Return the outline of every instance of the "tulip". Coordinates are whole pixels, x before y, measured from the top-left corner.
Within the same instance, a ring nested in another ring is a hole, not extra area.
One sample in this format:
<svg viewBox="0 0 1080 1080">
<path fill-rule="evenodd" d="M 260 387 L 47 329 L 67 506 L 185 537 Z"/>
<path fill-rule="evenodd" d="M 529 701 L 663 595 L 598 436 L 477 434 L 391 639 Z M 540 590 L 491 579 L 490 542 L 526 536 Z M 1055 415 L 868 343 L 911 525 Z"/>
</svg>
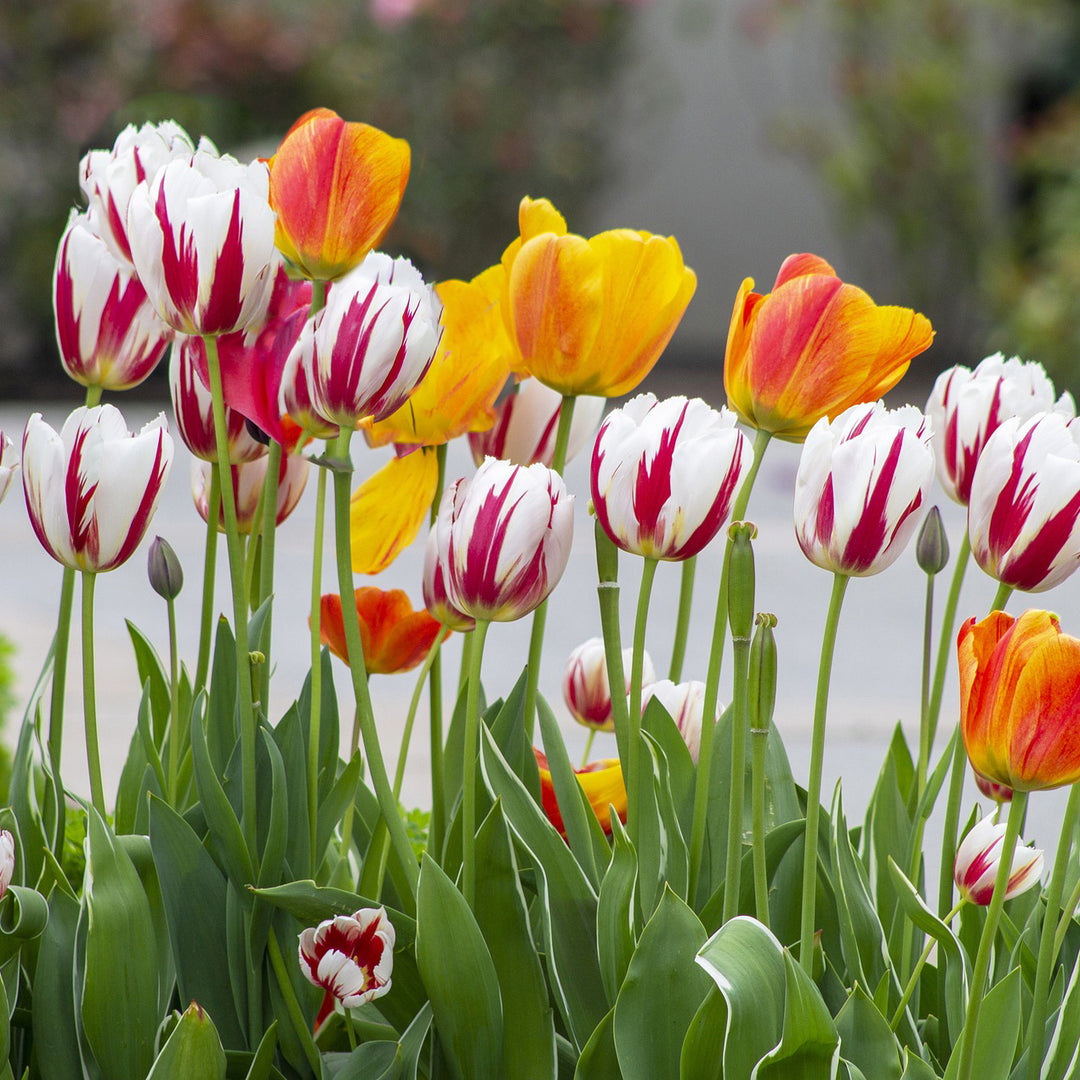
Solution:
<svg viewBox="0 0 1080 1080">
<path fill-rule="evenodd" d="M 954 868 L 954 880 L 962 897 L 968 902 L 987 907 L 992 899 L 995 881 L 1001 859 L 1001 849 L 1006 830 L 1005 822 L 999 823 L 991 816 L 979 820 L 966 835 L 957 850 Z M 1004 899 L 1009 900 L 1021 894 L 1039 883 L 1044 861 L 1043 851 L 1019 844 L 1015 849 Z"/>
<path fill-rule="evenodd" d="M 539 462 L 551 468 L 563 397 L 534 377 L 523 381 L 496 408 L 494 424 L 487 431 L 469 434 L 469 445 L 475 462 L 478 466 L 487 455 L 522 466 Z M 567 463 L 591 440 L 603 415 L 606 398 L 582 396 L 577 398 L 571 422 L 566 457 Z"/>
<path fill-rule="evenodd" d="M 1022 361 L 1016 357 L 1006 360 L 1000 352 L 982 360 L 974 370 L 959 365 L 942 372 L 936 380 L 925 409 L 936 434 L 933 443 L 939 480 L 948 497 L 963 505 L 968 505 L 975 469 L 987 441 L 1006 418 L 1025 420 L 1041 412 L 1055 411 L 1070 419 L 1075 415 L 1075 403 L 1068 392 L 1055 401 L 1053 384 L 1039 363 Z"/>
<path fill-rule="evenodd" d="M 576 721 L 590 730 L 614 731 L 611 695 L 603 639 L 594 636 L 574 649 L 567 661 L 563 682 L 563 695 L 568 708 Z M 642 686 L 655 682 L 656 674 L 654 665 L 646 651 L 643 656 Z M 625 676 L 624 696 L 629 694 L 631 677 L 632 648 L 623 649 L 623 665 Z"/>
<path fill-rule="evenodd" d="M 628 229 L 609 230 L 589 239 L 566 232 L 565 222 L 548 202 L 525 199 L 520 209 L 521 237 L 505 253 L 502 261 L 507 273 L 507 321 L 526 371 L 564 395 L 622 396 L 634 389 L 653 367 L 674 332 L 696 288 L 696 275 L 685 266 L 677 240 Z"/>
<path fill-rule="evenodd" d="M 431 525 L 426 546 L 423 571 L 423 596 L 426 609 L 437 621 L 451 630 L 470 631 L 475 627 L 475 620 L 457 609 L 450 600 L 446 584 L 447 577 L 446 552 L 439 548 L 437 525 Z"/>
<path fill-rule="evenodd" d="M 68 568 L 94 573 L 114 569 L 129 558 L 142 539 L 160 498 L 173 459 L 173 445 L 163 413 L 132 436 L 119 410 L 110 405 L 78 408 L 69 415 L 59 435 L 36 413 L 29 418 L 24 431 L 22 453 L 24 493 L 29 517 L 37 538 L 49 554 Z"/>
<path fill-rule="evenodd" d="M 920 411 L 910 406 L 889 411 L 880 403 L 853 406 L 831 421 L 821 418 L 806 438 L 797 474 L 794 507 L 796 536 L 805 556 L 819 567 L 849 576 L 866 576 L 880 572 L 894 562 L 919 526 L 918 512 L 928 494 L 935 470 L 928 423 Z"/>
<path fill-rule="evenodd" d="M 0 830 L 0 899 L 4 896 L 13 878 L 15 867 L 15 848 L 13 834 L 7 830 Z"/>
<path fill-rule="evenodd" d="M 346 122 L 330 109 L 316 108 L 302 115 L 287 133 L 269 164 L 269 200 L 277 216 L 275 239 L 280 252 L 307 278 L 326 281 L 338 280 L 361 261 L 378 244 L 396 217 L 410 171 L 410 145 L 364 123 Z"/>
<path fill-rule="evenodd" d="M 183 586 L 183 576 L 182 567 L 172 546 L 162 536 L 156 536 L 151 543 L 148 554 L 148 578 L 151 586 L 157 594 L 167 601 L 175 600 Z"/>
<path fill-rule="evenodd" d="M 752 293 L 753 279 L 745 279 L 737 294 L 727 340 L 724 375 L 728 404 L 744 422 L 789 441 L 802 441 L 821 417 L 833 418 L 853 405 L 875 400 L 892 388 L 905 374 L 912 358 L 929 347 L 934 335 L 928 319 L 907 308 L 877 306 L 863 290 L 841 281 L 826 261 L 812 254 L 790 255 L 782 264 L 771 294 Z"/>
<path fill-rule="evenodd" d="M 246 535 L 257 529 L 261 524 L 256 517 L 268 467 L 268 456 L 263 456 L 255 460 L 231 466 L 230 471 L 236 510 L 238 533 Z M 281 457 L 277 498 L 276 524 L 280 525 L 295 509 L 305 489 L 311 462 L 300 456 L 288 455 Z M 192 462 L 191 476 L 193 500 L 197 511 L 204 521 L 208 521 L 211 463 L 196 460 Z M 218 519 L 218 532 L 225 532 L 224 508 L 220 507 Z"/>
<path fill-rule="evenodd" d="M 316 1029 L 339 1002 L 346 1009 L 354 1008 L 383 996 L 390 991 L 396 935 L 384 908 L 362 908 L 350 916 L 341 915 L 323 921 L 316 927 L 304 929 L 299 935 L 298 954 L 301 972 L 312 984 L 325 990 L 326 996 L 315 1023 Z"/>
<path fill-rule="evenodd" d="M 1014 417 L 1003 422 L 985 445 L 972 481 L 968 515 L 968 532 L 973 555 L 982 570 L 1005 585 L 1025 591 L 1040 592 L 1059 584 L 1080 566 L 1080 421 L 1067 419 L 1058 412 L 1039 414 L 1024 421 Z"/>
<path fill-rule="evenodd" d="M 705 684 L 696 680 L 677 684 L 669 680 L 661 680 L 644 687 L 642 705 L 643 711 L 655 697 L 671 717 L 687 745 L 691 757 L 696 764 L 698 760 L 704 714 Z"/>
<path fill-rule="evenodd" d="M 959 666 L 961 731 L 971 766 L 989 780 L 1019 791 L 1050 789 L 1080 780 L 1080 741 L 1076 737 L 1076 717 L 1080 693 L 1080 641 L 1061 632 L 1057 617 L 1045 611 L 1027 610 L 1018 619 L 996 610 L 980 622 L 971 617 L 960 629 L 957 644 Z"/>
<path fill-rule="evenodd" d="M 975 770 L 972 770 L 977 788 L 981 794 L 999 804 L 1011 802 L 1013 794 L 1013 790 L 1005 785 L 993 782 Z"/>
<path fill-rule="evenodd" d="M 5 497 L 12 481 L 19 468 L 19 462 L 11 463 L 11 454 L 12 440 L 0 431 L 0 502 Z M 3 464 L 6 456 L 8 464 Z"/>
<path fill-rule="evenodd" d="M 218 156 L 202 145 L 190 158 L 170 161 L 152 178 L 141 183 L 131 195 L 128 214 L 128 232 L 133 261 L 143 286 L 163 321 L 181 333 L 217 336 L 261 324 L 265 316 L 280 258 L 274 246 L 274 214 L 267 201 L 268 173 L 264 163 L 257 161 L 245 166 L 229 156 Z"/>
<path fill-rule="evenodd" d="M 376 421 L 390 415 L 403 404 L 427 371 L 439 341 L 440 302 L 409 261 L 374 253 L 330 289 L 325 307 L 306 323 L 288 361 L 282 381 L 293 380 L 292 365 L 302 365 L 314 410 L 326 421 L 351 430 L 370 417 Z"/>
<path fill-rule="evenodd" d="M 129 263 L 119 261 L 103 240 L 92 230 L 87 215 L 72 213 L 58 248 L 53 280 L 53 305 L 60 358 L 68 374 L 79 384 L 123 391 L 140 383 L 155 369 L 173 335 L 171 330 L 160 320 Z"/>
<path fill-rule="evenodd" d="M 627 799 L 620 761 L 616 758 L 598 760 L 574 771 L 604 832 L 608 835 L 612 834 L 611 816 L 613 811 L 624 823 L 627 811 Z M 565 837 L 565 826 L 556 798 L 553 784 L 545 755 L 534 748 L 540 778 L 542 805 L 545 813 L 552 825 Z"/>
<path fill-rule="evenodd" d="M 568 559 L 573 533 L 573 500 L 560 475 L 540 464 L 521 468 L 489 457 L 471 480 L 460 479 L 445 491 L 438 518 L 439 547 L 447 552 L 448 589 L 451 602 L 467 615 L 487 621 L 513 621 L 531 612 L 545 600 L 561 577 Z"/>
<path fill-rule="evenodd" d="M 606 418 L 595 441 L 591 466 L 591 493 L 598 523 L 613 542 L 622 549 L 651 559 L 682 560 L 698 554 L 715 536 L 729 516 L 734 500 L 752 465 L 752 446 L 738 429 L 732 412 L 712 410 L 702 400 L 673 397 L 660 402 L 651 394 L 641 394 Z"/>
</svg>

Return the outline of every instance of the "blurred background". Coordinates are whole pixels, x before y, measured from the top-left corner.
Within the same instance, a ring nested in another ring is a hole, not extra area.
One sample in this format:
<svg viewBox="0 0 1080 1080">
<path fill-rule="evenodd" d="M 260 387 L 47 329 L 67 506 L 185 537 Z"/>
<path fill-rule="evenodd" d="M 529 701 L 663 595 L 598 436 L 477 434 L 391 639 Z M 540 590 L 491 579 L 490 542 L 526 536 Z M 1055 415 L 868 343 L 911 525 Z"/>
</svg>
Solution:
<svg viewBox="0 0 1080 1080">
<path fill-rule="evenodd" d="M 1044 362 L 1062 388 L 1077 389 L 1080 360 L 1080 4 L 1075 0 L 305 0 L 5 0 L 0 11 L 0 391 L 7 400 L 70 391 L 55 357 L 49 292 L 55 249 L 70 207 L 78 203 L 77 162 L 88 148 L 110 146 L 123 124 L 171 117 L 238 156 L 267 155 L 302 111 L 321 104 L 410 140 L 414 165 L 400 218 L 384 246 L 409 256 L 432 278 L 471 277 L 496 259 L 516 232 L 517 203 L 524 193 L 552 198 L 577 233 L 623 224 L 677 236 L 700 286 L 665 363 L 719 371 L 731 303 L 742 276 L 751 275 L 765 292 L 786 253 L 815 250 L 880 301 L 918 307 L 939 332 L 932 351 L 917 362 L 924 377 L 957 361 L 969 364 L 998 349 Z M 146 390 L 165 395 L 163 367 Z"/>
</svg>

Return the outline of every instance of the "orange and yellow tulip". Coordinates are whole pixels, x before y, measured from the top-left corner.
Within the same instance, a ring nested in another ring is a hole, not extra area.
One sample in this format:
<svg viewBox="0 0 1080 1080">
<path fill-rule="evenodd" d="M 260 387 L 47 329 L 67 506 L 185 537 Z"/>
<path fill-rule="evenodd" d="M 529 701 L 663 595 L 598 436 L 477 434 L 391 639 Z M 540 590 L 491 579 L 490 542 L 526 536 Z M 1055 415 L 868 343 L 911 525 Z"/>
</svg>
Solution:
<svg viewBox="0 0 1080 1080">
<path fill-rule="evenodd" d="M 961 730 L 972 767 L 989 780 L 1018 791 L 1047 789 L 1074 783 L 1080 778 L 1080 640 L 1062 633 L 1056 616 L 1043 610 L 1028 610 L 1018 618 L 996 610 L 980 622 L 970 618 L 958 632 L 958 651 L 961 700 Z"/>
<path fill-rule="evenodd" d="M 620 761 L 616 758 L 596 760 L 574 771 L 604 832 L 610 836 L 612 829 L 610 817 L 611 810 L 615 811 L 621 821 L 625 822 L 627 810 L 627 797 Z M 548 768 L 546 755 L 534 748 L 541 782 L 542 805 L 546 815 L 554 827 L 565 837 L 564 822 L 556 800 L 553 782 Z"/>
<path fill-rule="evenodd" d="M 864 291 L 841 280 L 827 261 L 809 253 L 789 256 L 782 265 L 771 293 L 764 295 L 753 292 L 753 279 L 745 278 L 737 294 L 727 340 L 724 377 L 728 404 L 745 423 L 789 441 L 802 441 L 819 418 L 833 418 L 852 405 L 877 400 L 900 380 L 914 357 L 929 347 L 934 337 L 929 320 L 908 308 L 876 305 Z"/>
<path fill-rule="evenodd" d="M 521 236 L 508 247 L 501 261 L 508 275 L 504 312 L 525 371 L 564 395 L 620 396 L 633 390 L 650 371 L 671 338 L 696 288 L 696 274 L 685 265 L 676 239 L 628 229 L 609 230 L 589 239 L 567 232 L 564 219 L 548 201 L 525 198 L 519 212 Z"/>
<path fill-rule="evenodd" d="M 280 252 L 308 279 L 334 281 L 354 267 L 380 242 L 397 214 L 410 171 L 410 145 L 367 124 L 347 122 L 330 109 L 320 108 L 307 112 L 296 121 L 269 162 L 269 201 L 276 214 L 275 241 Z"/>
<path fill-rule="evenodd" d="M 360 622 L 360 631 L 366 669 L 369 674 L 389 674 L 411 670 L 424 660 L 442 626 L 424 609 L 414 610 L 406 593 L 401 590 L 383 590 L 369 585 L 355 590 L 355 601 Z M 330 649 L 332 653 L 348 663 L 349 658 L 344 629 L 341 597 L 335 593 L 321 596 L 320 638 Z"/>
</svg>

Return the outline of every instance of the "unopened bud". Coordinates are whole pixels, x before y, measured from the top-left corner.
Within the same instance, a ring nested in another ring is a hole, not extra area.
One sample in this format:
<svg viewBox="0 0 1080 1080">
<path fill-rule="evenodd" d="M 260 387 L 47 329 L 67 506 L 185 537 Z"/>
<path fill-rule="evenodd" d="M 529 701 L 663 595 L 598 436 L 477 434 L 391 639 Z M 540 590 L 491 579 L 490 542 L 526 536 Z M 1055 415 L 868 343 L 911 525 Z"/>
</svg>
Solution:
<svg viewBox="0 0 1080 1080">
<path fill-rule="evenodd" d="M 150 583 L 155 592 L 168 601 L 174 600 L 182 589 L 183 583 L 183 574 L 179 560 L 170 544 L 160 536 L 156 536 L 150 546 L 148 556 L 148 575 Z"/>
<path fill-rule="evenodd" d="M 755 579 L 754 557 L 751 541 L 756 535 L 756 526 L 748 522 L 736 522 L 729 527 L 728 536 L 732 544 L 729 572 L 728 611 L 733 641 L 750 641 L 754 618 Z"/>
<path fill-rule="evenodd" d="M 756 630 L 751 644 L 748 693 L 750 728 L 755 731 L 767 731 L 772 721 L 776 696 L 777 658 L 773 629 L 777 623 L 776 615 L 768 613 L 759 613 L 756 618 Z"/>
<path fill-rule="evenodd" d="M 947 565 L 949 557 L 949 545 L 939 509 L 935 505 L 927 514 L 919 533 L 916 545 L 916 557 L 919 567 L 928 575 L 936 575 Z"/>
<path fill-rule="evenodd" d="M 978 789 L 984 796 L 994 800 L 999 805 L 1011 802 L 1014 790 L 1007 786 L 991 780 L 976 770 L 973 770 L 976 785 Z"/>
</svg>

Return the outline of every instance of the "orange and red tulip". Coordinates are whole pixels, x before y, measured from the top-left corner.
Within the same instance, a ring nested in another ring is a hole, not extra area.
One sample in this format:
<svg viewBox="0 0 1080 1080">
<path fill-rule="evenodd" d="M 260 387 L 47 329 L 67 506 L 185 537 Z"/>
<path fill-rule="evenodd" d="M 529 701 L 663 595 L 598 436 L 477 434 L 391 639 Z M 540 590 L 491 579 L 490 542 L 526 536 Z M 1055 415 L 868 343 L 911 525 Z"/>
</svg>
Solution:
<svg viewBox="0 0 1080 1080">
<path fill-rule="evenodd" d="M 1056 616 L 1044 610 L 1028 610 L 1018 618 L 996 610 L 980 622 L 970 618 L 960 630 L 958 638 L 962 734 L 971 764 L 985 779 L 1018 791 L 1048 789 L 1080 781 L 1080 727 L 1075 720 L 1080 710 L 1080 640 L 1062 633 Z"/>
<path fill-rule="evenodd" d="M 621 821 L 625 822 L 627 810 L 627 797 L 620 761 L 616 759 L 600 759 L 574 771 L 604 832 L 610 836 L 612 830 L 609 813 L 613 809 Z M 554 827 L 565 837 L 565 829 L 562 816 L 558 806 L 546 755 L 534 748 L 541 782 L 542 805 L 546 815 Z"/>
</svg>

